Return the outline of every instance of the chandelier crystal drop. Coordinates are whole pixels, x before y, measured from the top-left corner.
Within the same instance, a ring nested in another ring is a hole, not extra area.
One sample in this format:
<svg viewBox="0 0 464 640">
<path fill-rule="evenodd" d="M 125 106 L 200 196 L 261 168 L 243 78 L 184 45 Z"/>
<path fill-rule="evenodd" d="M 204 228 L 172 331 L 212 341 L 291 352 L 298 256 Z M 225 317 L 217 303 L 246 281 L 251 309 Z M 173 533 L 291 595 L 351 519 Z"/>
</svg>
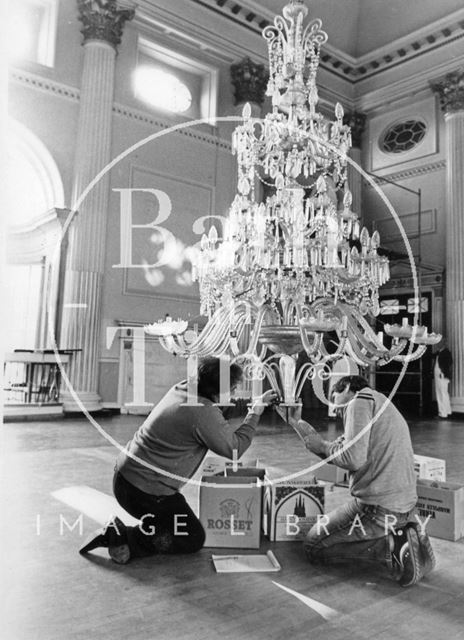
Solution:
<svg viewBox="0 0 464 640">
<path fill-rule="evenodd" d="M 385 333 L 391 337 L 389 346 L 384 345 L 382 336 L 374 332 L 368 319 L 379 315 L 379 287 L 390 279 L 388 258 L 378 255 L 380 240 L 377 230 L 371 236 L 352 209 L 352 195 L 348 187 L 347 155 L 351 147 L 351 130 L 343 123 L 344 109 L 337 103 L 333 121 L 329 121 L 318 109 L 316 78 L 321 46 L 328 40 L 319 19 L 303 25 L 309 9 L 300 1 L 294 0 L 263 31 L 269 52 L 269 78 L 267 93 L 272 102 L 272 110 L 262 119 L 252 117 L 249 103 L 243 109 L 243 122 L 233 132 L 232 149 L 237 158 L 238 172 L 237 191 L 220 238 L 214 225 L 202 238 L 191 276 L 199 282 L 202 314 L 210 318 L 200 335 L 191 331 L 181 336 L 173 330 L 169 335 L 162 323 L 147 326 L 145 331 L 158 336 L 165 349 L 184 356 L 229 354 L 259 369 L 272 382 L 275 368 L 281 361 L 281 383 L 288 378 L 288 357 L 304 351 L 310 364 L 329 363 L 347 354 L 363 367 L 373 363 L 382 365 L 393 360 L 405 362 L 420 357 L 428 345 L 438 342 L 442 336 L 427 333 L 425 327 L 385 325 Z M 272 192 L 263 199 L 263 188 L 272 184 Z M 409 353 L 403 353 L 411 342 Z"/>
</svg>

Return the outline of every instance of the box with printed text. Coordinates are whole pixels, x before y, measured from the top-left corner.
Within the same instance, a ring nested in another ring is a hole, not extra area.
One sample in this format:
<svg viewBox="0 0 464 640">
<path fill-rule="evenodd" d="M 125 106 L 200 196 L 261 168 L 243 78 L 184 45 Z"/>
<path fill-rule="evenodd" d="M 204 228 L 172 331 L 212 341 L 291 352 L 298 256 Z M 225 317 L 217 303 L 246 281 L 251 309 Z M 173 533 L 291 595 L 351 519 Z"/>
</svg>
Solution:
<svg viewBox="0 0 464 640">
<path fill-rule="evenodd" d="M 426 529 L 429 535 L 448 540 L 455 541 L 464 536 L 464 486 L 460 484 L 417 479 L 417 512 L 422 521 L 428 519 Z"/>
<path fill-rule="evenodd" d="M 317 483 L 313 476 L 305 478 L 271 483 L 267 480 L 264 493 L 263 510 L 263 530 L 266 536 L 272 541 L 295 541 L 302 540 L 311 527 L 316 523 L 317 516 L 324 513 L 325 491 L 325 486 Z"/>
<path fill-rule="evenodd" d="M 227 475 L 211 475 L 203 476 L 200 491 L 200 520 L 206 532 L 205 547 L 254 548 L 259 548 L 261 531 L 263 481 L 265 473 L 264 469 L 250 468 L 242 468 L 235 471 L 227 470 Z"/>
<path fill-rule="evenodd" d="M 418 455 L 414 454 L 414 467 L 417 478 L 424 479 L 434 480 L 442 482 L 446 482 L 446 464 L 445 460 L 436 458 Z"/>
<path fill-rule="evenodd" d="M 233 471 L 243 467 L 250 468 L 257 468 L 259 464 L 259 460 L 256 458 L 252 459 L 244 458 L 243 457 L 239 460 L 232 460 L 216 455 L 207 455 L 204 460 L 201 471 L 202 475 L 212 475 L 223 474 L 226 470 L 231 470 Z"/>
</svg>

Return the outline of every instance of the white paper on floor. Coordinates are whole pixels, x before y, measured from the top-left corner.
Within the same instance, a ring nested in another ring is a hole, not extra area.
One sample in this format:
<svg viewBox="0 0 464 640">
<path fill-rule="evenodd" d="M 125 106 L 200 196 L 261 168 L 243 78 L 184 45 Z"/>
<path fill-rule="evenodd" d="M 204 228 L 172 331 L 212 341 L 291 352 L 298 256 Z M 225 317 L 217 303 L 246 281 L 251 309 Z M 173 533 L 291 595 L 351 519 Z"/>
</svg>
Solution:
<svg viewBox="0 0 464 640">
<path fill-rule="evenodd" d="M 294 596 L 309 607 L 315 611 L 325 619 L 328 620 L 333 618 L 339 615 L 339 612 L 309 597 L 299 593 L 274 581 L 271 581 L 278 587 Z"/>
<path fill-rule="evenodd" d="M 117 516 L 127 525 L 132 526 L 137 525 L 139 521 L 126 512 L 117 502 L 115 498 L 97 490 L 87 486 L 74 486 L 60 489 L 51 493 L 54 498 L 67 505 L 73 508 L 92 519 L 101 525 L 105 525 L 113 516 Z"/>
</svg>

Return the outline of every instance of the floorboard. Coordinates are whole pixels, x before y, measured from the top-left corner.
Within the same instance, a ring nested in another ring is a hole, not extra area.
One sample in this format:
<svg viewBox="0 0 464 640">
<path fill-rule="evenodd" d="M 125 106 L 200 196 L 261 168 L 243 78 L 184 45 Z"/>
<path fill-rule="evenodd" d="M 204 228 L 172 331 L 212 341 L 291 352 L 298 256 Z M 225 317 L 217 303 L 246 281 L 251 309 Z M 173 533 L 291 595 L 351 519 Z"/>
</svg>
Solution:
<svg viewBox="0 0 464 640">
<path fill-rule="evenodd" d="M 299 542 L 270 543 L 263 538 L 260 551 L 272 548 L 282 566 L 282 572 L 266 574 L 215 574 L 210 554 L 221 550 L 204 549 L 194 556 L 158 556 L 133 562 L 126 566 L 115 565 L 101 549 L 83 559 L 77 552 L 83 538 L 98 525 L 98 518 L 111 501 L 111 482 L 116 450 L 84 418 L 67 419 L 61 421 L 10 423 L 3 426 L 2 512 L 1 543 L 4 553 L 0 600 L 1 617 L 0 638 L 7 640 L 153 639 L 162 640 L 271 640 L 321 638 L 325 640 L 412 640 L 461 639 L 464 626 L 464 539 L 455 543 L 433 538 L 439 566 L 425 581 L 410 589 L 402 589 L 375 570 L 345 565 L 327 568 L 310 566 L 305 560 Z M 416 453 L 447 459 L 447 478 L 464 484 L 464 421 L 432 420 L 410 421 L 411 433 Z M 294 472 L 312 465 L 295 434 L 272 419 L 265 420 L 247 455 L 260 460 L 273 474 Z M 123 447 L 141 421 L 132 415 L 101 418 L 100 425 Z M 76 487 L 87 487 L 90 495 L 100 496 L 88 513 L 85 509 L 79 522 L 79 509 L 56 497 L 74 491 Z M 273 583 L 280 584 L 336 610 L 338 615 L 330 621 Z M 340 424 L 321 420 L 316 424 L 323 434 L 333 437 L 340 432 Z M 327 490 L 328 508 L 345 500 L 346 489 Z M 188 486 L 185 492 L 190 502 L 197 507 L 198 486 Z"/>
</svg>

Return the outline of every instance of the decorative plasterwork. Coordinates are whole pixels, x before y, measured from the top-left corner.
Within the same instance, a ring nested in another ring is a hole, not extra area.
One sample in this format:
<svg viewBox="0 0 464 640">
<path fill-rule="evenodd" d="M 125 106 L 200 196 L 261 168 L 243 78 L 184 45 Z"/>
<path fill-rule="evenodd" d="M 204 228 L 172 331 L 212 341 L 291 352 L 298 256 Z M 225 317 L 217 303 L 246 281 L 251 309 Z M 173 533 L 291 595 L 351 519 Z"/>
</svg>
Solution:
<svg viewBox="0 0 464 640">
<path fill-rule="evenodd" d="M 344 119 L 344 123 L 351 127 L 351 131 L 352 141 L 353 147 L 361 148 L 361 144 L 362 134 L 365 128 L 366 122 L 366 114 L 360 112 L 355 111 L 346 113 Z"/>
<path fill-rule="evenodd" d="M 384 70 L 405 62 L 444 45 L 464 38 L 464 9 L 451 15 L 377 50 L 357 58 L 340 51 L 330 43 L 325 44 L 322 51 L 320 66 L 355 83 L 377 74 Z M 200 5 L 222 15 L 226 18 L 256 33 L 261 33 L 262 29 L 273 21 L 274 13 L 249 0 L 190 0 L 190 2 Z"/>
<path fill-rule="evenodd" d="M 384 178 L 394 182 L 412 178 L 436 171 L 443 170 L 446 168 L 446 160 L 441 160 L 436 162 L 414 167 L 406 170 L 388 174 L 384 174 Z M 375 178 L 371 177 L 377 185 L 388 184 L 380 176 Z M 369 184 L 367 184 L 368 188 L 374 188 Z"/>
<path fill-rule="evenodd" d="M 47 78 L 23 70 L 12 68 L 10 71 L 10 80 L 45 92 L 46 93 L 51 93 L 70 100 L 74 102 L 79 102 L 80 91 L 74 87 L 53 81 Z"/>
<path fill-rule="evenodd" d="M 47 256 L 51 257 L 62 238 L 62 232 L 64 224 L 70 213 L 69 209 L 64 209 L 54 208 L 43 215 L 23 225 L 9 228 L 7 234 L 7 263 L 12 264 L 27 264 L 40 262 L 43 257 Z"/>
<path fill-rule="evenodd" d="M 265 68 L 264 64 L 255 63 L 249 57 L 245 57 L 238 63 L 231 65 L 230 70 L 231 78 L 234 89 L 235 105 L 245 102 L 252 102 L 261 106 L 264 101 L 269 75 Z"/>
<path fill-rule="evenodd" d="M 435 81 L 431 85 L 432 90 L 438 94 L 440 101 L 440 105 L 444 113 L 447 114 L 453 113 L 464 110 L 464 67 L 448 74 L 445 77 Z"/>
<path fill-rule="evenodd" d="M 135 12 L 134 8 L 123 7 L 122 3 L 118 4 L 118 0 L 78 0 L 79 20 L 83 25 L 81 32 L 84 37 L 84 44 L 90 40 L 100 40 L 110 43 L 115 49 L 120 43 L 125 22 L 133 19 Z"/>
</svg>

